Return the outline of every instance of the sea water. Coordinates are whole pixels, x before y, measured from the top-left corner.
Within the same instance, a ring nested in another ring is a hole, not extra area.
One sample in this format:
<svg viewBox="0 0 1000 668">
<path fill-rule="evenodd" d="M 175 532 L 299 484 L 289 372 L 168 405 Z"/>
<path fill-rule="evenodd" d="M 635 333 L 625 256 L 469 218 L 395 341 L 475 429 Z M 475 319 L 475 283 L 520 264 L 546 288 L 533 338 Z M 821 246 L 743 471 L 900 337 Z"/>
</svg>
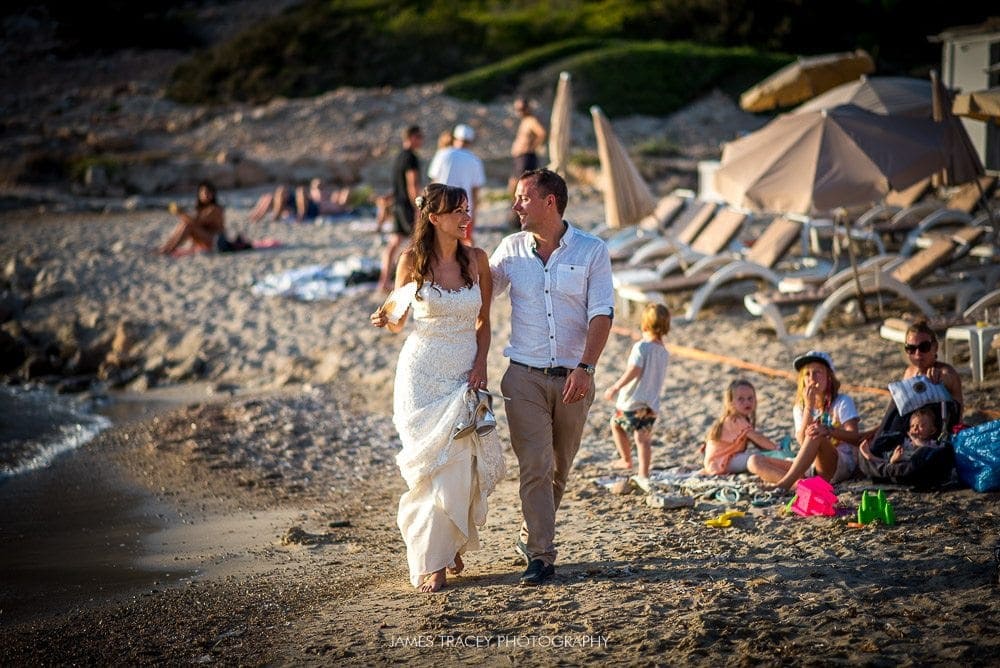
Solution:
<svg viewBox="0 0 1000 668">
<path fill-rule="evenodd" d="M 58 394 L 45 387 L 22 387 L 0 386 L 0 480 L 47 466 L 60 454 L 82 446 L 112 424 L 106 417 L 92 413 L 85 402 L 70 396 Z"/>
</svg>

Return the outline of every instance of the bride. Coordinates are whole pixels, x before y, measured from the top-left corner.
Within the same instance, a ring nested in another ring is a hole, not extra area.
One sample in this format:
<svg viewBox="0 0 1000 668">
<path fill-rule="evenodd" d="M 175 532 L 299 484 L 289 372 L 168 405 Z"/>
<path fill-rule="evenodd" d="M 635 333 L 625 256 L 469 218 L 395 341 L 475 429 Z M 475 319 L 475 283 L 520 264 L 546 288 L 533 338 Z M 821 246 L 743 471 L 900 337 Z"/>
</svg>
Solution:
<svg viewBox="0 0 1000 668">
<path fill-rule="evenodd" d="M 455 423 L 467 419 L 469 390 L 487 388 L 487 355 L 491 336 L 489 310 L 492 294 L 492 281 L 486 252 L 463 244 L 471 222 L 465 190 L 461 188 L 432 183 L 416 201 L 418 215 L 409 247 L 401 254 L 396 270 L 395 291 L 370 318 L 372 325 L 400 333 L 412 308 L 414 325 L 399 354 L 394 387 L 394 422 L 403 445 L 396 459 L 409 490 L 399 500 L 397 523 L 405 541 L 411 582 L 422 592 L 436 592 L 446 584 L 446 570 L 455 575 L 463 570 L 462 553 L 479 548 L 477 528 L 485 523 L 488 495 L 505 473 L 502 449 L 495 429 L 482 436 L 475 431 L 455 439 Z M 393 310 L 402 314 L 395 320 Z"/>
</svg>

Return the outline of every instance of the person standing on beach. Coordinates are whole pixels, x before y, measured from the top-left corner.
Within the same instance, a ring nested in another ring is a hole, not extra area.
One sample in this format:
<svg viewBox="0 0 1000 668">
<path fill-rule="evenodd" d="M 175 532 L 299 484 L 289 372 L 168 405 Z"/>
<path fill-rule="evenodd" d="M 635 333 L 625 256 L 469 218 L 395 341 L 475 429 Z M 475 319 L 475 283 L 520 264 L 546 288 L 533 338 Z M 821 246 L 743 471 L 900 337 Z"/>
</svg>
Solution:
<svg viewBox="0 0 1000 668">
<path fill-rule="evenodd" d="M 197 249 L 208 251 L 214 250 L 225 229 L 224 208 L 218 204 L 216 187 L 210 182 L 204 181 L 197 186 L 197 197 L 194 212 L 190 213 L 177 207 L 176 203 L 170 203 L 170 212 L 178 216 L 179 221 L 164 244 L 157 250 L 160 254 L 171 255 L 187 240 Z"/>
<path fill-rule="evenodd" d="M 420 166 L 417 152 L 423 144 L 423 135 L 420 127 L 414 125 L 406 128 L 402 135 L 402 148 L 395 159 L 392 170 L 393 202 L 393 211 L 394 227 L 382 255 L 378 289 L 384 292 L 391 291 L 393 283 L 392 272 L 403 242 L 413 231 L 415 216 L 414 202 L 420 191 Z"/>
<path fill-rule="evenodd" d="M 460 188 L 431 183 L 415 201 L 419 214 L 410 245 L 400 256 L 395 279 L 396 289 L 370 319 L 374 326 L 400 332 L 412 308 L 415 326 L 401 348 L 396 369 L 392 417 L 403 445 L 396 459 L 409 490 L 399 500 L 397 523 L 405 541 L 411 582 L 423 592 L 436 592 L 446 584 L 446 569 L 455 575 L 463 570 L 462 553 L 480 548 L 476 527 L 486 523 L 487 497 L 505 473 L 504 455 L 495 429 L 456 431 L 456 423 L 469 424 L 469 395 L 476 396 L 487 387 L 487 357 L 491 336 L 489 308 L 493 291 L 488 258 L 484 250 L 463 244 L 470 220 L 465 192 Z"/>
<path fill-rule="evenodd" d="M 475 132 L 472 127 L 459 123 L 452 132 L 453 141 L 452 150 L 442 153 L 435 178 L 439 182 L 463 188 L 467 193 L 472 221 L 468 229 L 468 235 L 465 241 L 466 245 L 473 245 L 473 237 L 476 215 L 479 205 L 479 194 L 486 181 L 485 170 L 482 160 L 472 152 L 471 146 L 475 140 Z"/>
<path fill-rule="evenodd" d="M 625 371 L 605 392 L 604 398 L 609 401 L 616 400 L 616 410 L 610 422 L 613 440 L 620 457 L 614 466 L 619 469 L 632 471 L 630 434 L 635 441 L 638 463 L 638 472 L 630 480 L 644 492 L 650 492 L 650 479 L 652 430 L 656 420 L 660 404 L 660 396 L 669 363 L 669 354 L 662 340 L 670 331 L 670 312 L 664 304 L 649 303 L 643 310 L 640 323 L 641 339 L 634 344 L 630 352 Z"/>
<path fill-rule="evenodd" d="M 523 520 L 515 547 L 529 565 L 519 580 L 525 585 L 538 585 L 555 575 L 555 525 L 557 513 L 595 393 L 594 371 L 609 336 L 613 315 L 614 294 L 609 254 L 603 241 L 570 225 L 563 217 L 568 198 L 566 183 L 558 174 L 544 168 L 523 173 L 516 186 L 513 209 L 519 217 L 522 231 L 503 238 L 490 259 L 495 295 L 508 290 L 512 309 L 510 338 L 503 354 L 511 360 L 500 385 L 508 400 L 506 409 L 512 446 L 520 466 L 520 492 Z"/>
<path fill-rule="evenodd" d="M 429 164 L 427 172 L 429 178 L 431 182 L 444 182 L 440 177 L 441 162 L 446 154 L 453 150 L 454 137 L 450 128 L 439 133 L 436 151 Z"/>
<path fill-rule="evenodd" d="M 520 119 L 510 151 L 513 161 L 511 175 L 508 182 L 508 191 L 513 195 L 520 175 L 527 171 L 537 169 L 539 165 L 537 152 L 546 140 L 547 132 L 544 126 L 534 114 L 531 108 L 530 103 L 526 98 L 520 97 L 514 101 L 514 111 Z M 520 221 L 515 213 L 511 218 L 511 226 L 515 229 L 519 229 Z"/>
</svg>

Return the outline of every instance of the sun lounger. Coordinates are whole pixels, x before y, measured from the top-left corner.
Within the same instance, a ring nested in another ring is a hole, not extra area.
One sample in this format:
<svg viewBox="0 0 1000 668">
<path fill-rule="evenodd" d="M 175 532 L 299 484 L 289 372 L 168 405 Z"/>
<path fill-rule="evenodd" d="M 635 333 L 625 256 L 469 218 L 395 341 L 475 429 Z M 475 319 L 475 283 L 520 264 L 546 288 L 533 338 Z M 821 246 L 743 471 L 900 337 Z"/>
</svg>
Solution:
<svg viewBox="0 0 1000 668">
<path fill-rule="evenodd" d="M 726 207 L 722 207 L 717 212 L 689 246 L 679 241 L 671 244 L 673 252 L 653 267 L 627 268 L 613 273 L 613 283 L 616 288 L 621 285 L 628 285 L 634 288 L 646 289 L 679 270 L 684 269 L 702 259 L 720 254 L 735 240 L 750 217 L 749 213 Z"/>
<path fill-rule="evenodd" d="M 929 327 L 939 334 L 939 339 L 943 339 L 944 335 L 948 328 L 963 325 L 973 325 L 983 320 L 987 309 L 995 308 L 1000 315 L 1000 289 L 993 289 L 978 298 L 960 314 L 950 314 L 940 315 L 926 320 Z M 880 328 L 880 336 L 887 340 L 900 343 L 905 342 L 905 333 L 915 319 L 915 318 L 886 318 Z"/>
<path fill-rule="evenodd" d="M 674 222 L 691 202 L 693 197 L 688 197 L 681 193 L 675 192 L 660 199 L 652 213 L 641 220 L 637 225 L 624 229 L 609 229 L 611 235 L 606 238 L 606 243 L 612 262 L 628 260 L 635 250 L 650 240 L 668 234 Z"/>
<path fill-rule="evenodd" d="M 667 232 L 650 238 L 635 250 L 625 263 L 624 267 L 633 268 L 650 266 L 670 255 L 680 246 L 690 245 L 713 217 L 718 207 L 718 203 L 696 199 L 691 201 Z"/>
<path fill-rule="evenodd" d="M 873 296 L 888 293 L 911 303 L 929 319 L 938 315 L 937 309 L 931 305 L 930 299 L 954 298 L 956 311 L 961 311 L 978 292 L 982 292 L 984 284 L 994 285 L 1000 270 L 996 265 L 987 266 L 985 272 L 969 272 L 954 275 L 940 284 L 920 284 L 935 271 L 961 259 L 967 252 L 987 231 L 981 227 L 968 227 L 949 237 L 938 237 L 927 247 L 906 258 L 886 256 L 874 258 L 857 269 L 857 281 L 853 270 L 843 270 L 817 288 L 787 293 L 775 291 L 753 293 L 744 298 L 745 307 L 754 315 L 765 317 L 782 340 L 811 337 L 817 334 L 827 318 L 844 304 L 858 299 L 858 283 L 864 296 Z M 802 335 L 794 336 L 788 332 L 783 320 L 782 307 L 809 305 L 816 304 L 813 314 Z"/>
<path fill-rule="evenodd" d="M 618 295 L 621 300 L 663 302 L 663 294 L 694 291 L 682 320 L 694 320 L 703 306 L 724 288 L 751 280 L 777 287 L 784 275 L 777 270 L 777 266 L 801 238 L 803 223 L 784 216 L 771 221 L 747 250 L 740 255 L 722 254 L 703 259 L 693 265 L 681 275 L 669 276 L 644 290 L 628 285 L 619 286 Z M 808 271 L 826 271 L 813 264 Z M 800 263 L 798 270 L 804 270 Z"/>
<path fill-rule="evenodd" d="M 960 187 L 944 200 L 933 198 L 907 203 L 903 192 L 880 205 L 873 207 L 857 218 L 854 224 L 856 228 L 869 229 L 880 236 L 888 247 L 899 247 L 899 253 L 906 255 L 913 252 L 913 242 L 932 228 L 947 225 L 956 226 L 974 224 L 974 215 L 981 202 L 980 187 L 988 194 L 997 182 L 994 176 L 981 177 L 978 187 L 974 181 Z"/>
</svg>

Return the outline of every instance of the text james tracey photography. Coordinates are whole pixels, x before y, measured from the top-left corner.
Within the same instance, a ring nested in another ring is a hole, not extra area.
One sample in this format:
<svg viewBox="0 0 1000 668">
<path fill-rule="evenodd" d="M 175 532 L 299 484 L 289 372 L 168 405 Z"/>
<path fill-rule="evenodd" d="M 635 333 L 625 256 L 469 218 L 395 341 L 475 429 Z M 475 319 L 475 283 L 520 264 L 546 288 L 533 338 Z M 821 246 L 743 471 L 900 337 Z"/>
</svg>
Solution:
<svg viewBox="0 0 1000 668">
<path fill-rule="evenodd" d="M 396 636 L 387 638 L 390 647 L 430 648 L 436 647 L 513 649 L 518 648 L 607 648 L 610 636 L 600 635 L 502 635 L 496 634 L 480 635 L 440 634 L 432 635 Z"/>
</svg>

